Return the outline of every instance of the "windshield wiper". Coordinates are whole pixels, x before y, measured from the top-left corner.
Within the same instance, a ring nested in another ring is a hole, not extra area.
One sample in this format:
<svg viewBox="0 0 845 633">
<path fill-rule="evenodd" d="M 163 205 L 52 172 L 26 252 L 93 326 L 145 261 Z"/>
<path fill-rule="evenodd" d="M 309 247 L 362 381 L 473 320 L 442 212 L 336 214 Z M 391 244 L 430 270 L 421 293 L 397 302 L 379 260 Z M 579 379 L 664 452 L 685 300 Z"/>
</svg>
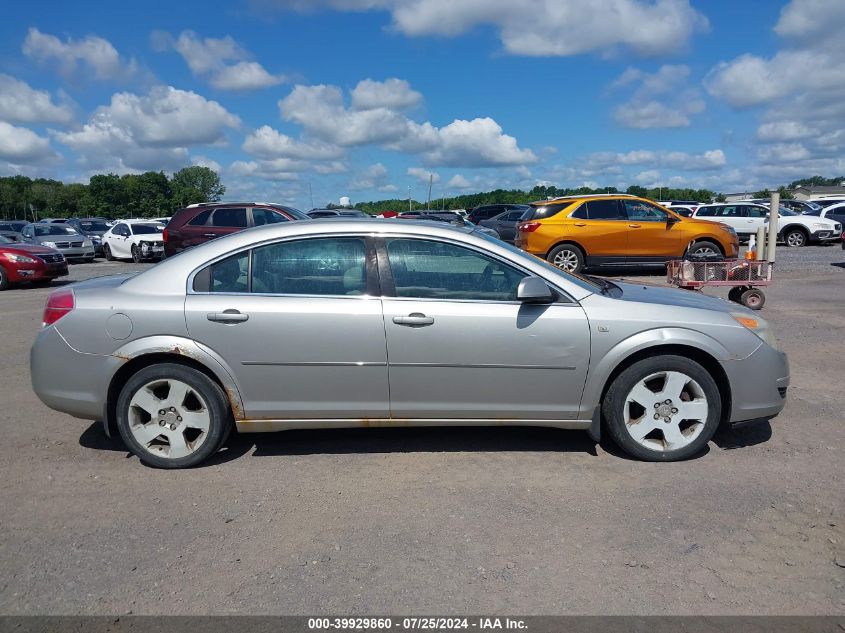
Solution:
<svg viewBox="0 0 845 633">
<path fill-rule="evenodd" d="M 609 295 L 608 291 L 612 288 L 620 289 L 618 285 L 603 278 L 598 277 L 593 275 L 582 275 L 586 278 L 595 283 L 601 287 L 601 294 Z"/>
</svg>

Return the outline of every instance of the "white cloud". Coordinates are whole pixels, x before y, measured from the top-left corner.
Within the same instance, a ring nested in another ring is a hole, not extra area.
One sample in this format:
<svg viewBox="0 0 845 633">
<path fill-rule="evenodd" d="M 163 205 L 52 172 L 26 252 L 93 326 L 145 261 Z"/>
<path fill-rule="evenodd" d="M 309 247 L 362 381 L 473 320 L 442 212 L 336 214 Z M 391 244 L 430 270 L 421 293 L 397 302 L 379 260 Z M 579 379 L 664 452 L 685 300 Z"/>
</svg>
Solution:
<svg viewBox="0 0 845 633">
<path fill-rule="evenodd" d="M 419 183 L 428 185 L 431 177 L 431 183 L 440 183 L 440 175 L 420 167 L 411 167 L 407 169 L 407 175 L 414 177 Z"/>
<path fill-rule="evenodd" d="M 622 49 L 644 56 L 659 56 L 681 49 L 686 45 L 693 32 L 707 28 L 707 18 L 690 6 L 688 0 L 592 0 L 588 2 L 579 0 L 364 0 L 267 0 L 267 4 L 299 10 L 311 10 L 321 7 L 347 11 L 387 10 L 391 12 L 394 30 L 409 36 L 458 36 L 478 26 L 491 26 L 497 29 L 503 46 L 510 54 L 532 56 L 566 56 L 592 52 L 604 52 Z"/>
<path fill-rule="evenodd" d="M 302 126 L 307 134 L 330 144 L 344 147 L 376 144 L 392 150 L 421 155 L 424 162 L 429 165 L 478 167 L 525 164 L 537 161 L 536 155 L 529 149 L 520 149 L 515 138 L 503 133 L 502 128 L 491 118 L 479 118 L 469 121 L 457 119 L 440 129 L 428 122 L 417 123 L 399 111 L 382 106 L 362 110 L 347 108 L 340 88 L 328 85 L 305 86 L 297 85 L 287 97 L 279 101 L 280 112 L 284 119 Z M 366 105 L 374 105 L 366 100 Z"/>
<path fill-rule="evenodd" d="M 404 109 L 418 105 L 422 100 L 422 95 L 411 88 L 409 82 L 395 78 L 390 78 L 382 82 L 366 79 L 359 82 L 351 92 L 351 101 L 353 109 L 360 110 L 368 110 L 382 107 L 394 110 Z"/>
<path fill-rule="evenodd" d="M 376 188 L 380 188 L 385 185 L 385 182 L 388 177 L 389 173 L 387 169 L 383 164 L 379 162 L 371 165 L 357 175 L 349 184 L 350 189 L 355 190 L 364 190 Z"/>
<path fill-rule="evenodd" d="M 300 141 L 281 133 L 269 126 L 265 125 L 250 133 L 246 138 L 242 146 L 243 150 L 251 154 L 264 158 L 284 157 L 317 160 L 335 159 L 340 158 L 345 154 L 343 148 L 319 141 Z"/>
<path fill-rule="evenodd" d="M 694 171 L 718 169 L 726 165 L 727 161 L 725 153 L 720 149 L 706 150 L 699 154 L 692 154 L 684 152 L 670 151 L 635 150 L 624 153 L 599 152 L 588 155 L 584 160 L 578 162 L 578 166 L 582 168 L 584 174 L 588 176 L 605 173 L 615 173 L 609 170 L 618 165 L 630 166 L 635 165 L 654 165 L 677 170 Z"/>
<path fill-rule="evenodd" d="M 231 35 L 220 38 L 200 38 L 194 31 L 184 30 L 176 39 L 167 32 L 154 31 L 151 36 L 152 47 L 159 52 L 175 50 L 182 56 L 195 76 L 207 78 L 211 85 L 219 90 L 246 91 L 269 87 L 282 83 L 287 79 L 282 75 L 270 74 L 259 62 L 249 61 L 250 54 L 235 42 Z"/>
<path fill-rule="evenodd" d="M 614 110 L 614 118 L 621 126 L 638 129 L 652 129 L 686 127 L 691 124 L 690 116 L 701 113 L 706 107 L 697 90 L 688 86 L 689 67 L 682 65 L 663 65 L 654 73 L 647 73 L 635 68 L 628 68 L 612 85 L 615 89 L 633 84 L 637 86 L 628 101 Z"/>
<path fill-rule="evenodd" d="M 767 164 L 802 161 L 811 158 L 811 154 L 806 147 L 799 143 L 779 143 L 762 147 L 758 151 L 758 157 L 762 163 Z"/>
<path fill-rule="evenodd" d="M 652 183 L 656 183 L 661 177 L 660 172 L 656 170 L 645 170 L 633 176 L 633 181 L 640 183 L 649 183 L 644 186 L 652 186 Z"/>
<path fill-rule="evenodd" d="M 48 92 L 31 88 L 27 83 L 5 74 L 0 74 L 0 119 L 11 122 L 36 123 L 40 122 L 69 123 L 73 117 L 72 108 L 66 104 L 55 104 Z"/>
<path fill-rule="evenodd" d="M 4 121 L 0 121 L 0 160 L 7 161 L 15 165 L 33 165 L 54 162 L 59 158 L 56 152 L 51 148 L 49 139 L 40 136 L 28 128 L 15 126 Z"/>
<path fill-rule="evenodd" d="M 467 178 L 460 174 L 456 174 L 447 182 L 446 187 L 449 189 L 468 189 L 472 188 L 472 184 L 467 180 Z"/>
<path fill-rule="evenodd" d="M 144 96 L 126 92 L 114 93 L 110 105 L 98 107 L 87 123 L 76 129 L 66 132 L 52 131 L 57 140 L 78 152 L 83 163 L 91 168 L 112 168 L 118 171 L 173 168 L 185 165 L 188 156 L 187 147 L 197 145 L 210 145 L 225 142 L 225 129 L 239 127 L 240 120 L 216 102 L 207 100 L 194 92 L 180 90 L 172 87 L 157 86 Z"/>
<path fill-rule="evenodd" d="M 56 37 L 42 32 L 31 26 L 21 49 L 24 54 L 40 63 L 55 63 L 62 74 L 68 76 L 74 73 L 81 63 L 94 71 L 94 76 L 98 79 L 118 79 L 127 77 L 137 72 L 137 64 L 134 60 L 124 61 L 112 44 L 101 37 L 90 35 L 79 41 L 68 38 L 64 43 Z"/>
<path fill-rule="evenodd" d="M 307 166 L 291 159 L 279 158 L 281 159 L 254 161 L 235 161 L 229 167 L 226 173 L 239 177 L 253 177 L 273 181 L 293 181 L 298 179 L 298 172 L 303 171 Z"/>
<path fill-rule="evenodd" d="M 206 167 L 218 173 L 219 174 L 222 170 L 221 164 L 214 160 L 202 155 L 198 155 L 191 158 L 192 165 Z"/>
<path fill-rule="evenodd" d="M 765 123 L 760 125 L 757 130 L 757 139 L 763 142 L 770 142 L 793 141 L 815 136 L 818 132 L 801 121 L 795 121 L 783 120 Z"/>
<path fill-rule="evenodd" d="M 386 193 L 394 193 L 398 191 L 399 187 L 393 184 L 387 184 L 377 187 L 378 191 Z"/>
</svg>

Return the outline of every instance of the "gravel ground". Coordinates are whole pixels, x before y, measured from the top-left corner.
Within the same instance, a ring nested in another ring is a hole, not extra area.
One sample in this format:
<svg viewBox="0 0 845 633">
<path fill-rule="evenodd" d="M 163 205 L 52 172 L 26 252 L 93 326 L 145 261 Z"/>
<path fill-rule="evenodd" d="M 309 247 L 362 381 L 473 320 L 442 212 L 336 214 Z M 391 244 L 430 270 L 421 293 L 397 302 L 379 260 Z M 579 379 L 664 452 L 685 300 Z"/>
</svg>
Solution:
<svg viewBox="0 0 845 633">
<path fill-rule="evenodd" d="M 5 353 L 0 364 L 0 422 L 5 432 L 0 459 L 0 614 L 392 613 L 659 614 L 845 614 L 845 525 L 842 474 L 845 326 L 845 253 L 837 247 L 782 250 L 764 316 L 772 322 L 792 360 L 792 383 L 786 411 L 772 422 L 719 433 L 703 456 L 680 464 L 647 464 L 626 459 L 610 446 L 597 446 L 582 433 L 539 429 L 366 429 L 233 437 L 221 455 L 206 467 L 176 473 L 147 469 L 93 424 L 45 409 L 30 391 L 27 356 L 48 290 L 20 289 L 0 293 L 0 339 Z M 147 267 L 106 262 L 72 266 L 70 280 Z M 661 284 L 661 274 L 636 277 Z"/>
</svg>

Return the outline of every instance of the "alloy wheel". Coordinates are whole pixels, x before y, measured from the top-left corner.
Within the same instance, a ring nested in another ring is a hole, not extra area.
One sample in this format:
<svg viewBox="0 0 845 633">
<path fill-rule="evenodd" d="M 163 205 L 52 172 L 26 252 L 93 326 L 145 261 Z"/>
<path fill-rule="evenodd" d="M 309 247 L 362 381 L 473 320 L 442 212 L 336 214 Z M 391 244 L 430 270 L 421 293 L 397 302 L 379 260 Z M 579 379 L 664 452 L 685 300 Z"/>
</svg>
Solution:
<svg viewBox="0 0 845 633">
<path fill-rule="evenodd" d="M 562 250 L 555 254 L 552 263 L 556 266 L 568 272 L 573 272 L 577 269 L 578 263 L 578 258 L 576 253 L 570 250 Z"/>
<path fill-rule="evenodd" d="M 198 391 L 186 383 L 176 379 L 164 379 L 150 382 L 141 387 L 131 398 L 129 406 L 129 428 L 135 440 L 149 452 L 162 457 L 173 459 L 185 457 L 197 451 L 207 438 L 211 422 L 209 408 Z"/>
<path fill-rule="evenodd" d="M 786 242 L 788 246 L 793 247 L 800 247 L 804 245 L 805 241 L 805 237 L 803 233 L 799 231 L 794 231 L 789 233 L 786 237 Z"/>
<path fill-rule="evenodd" d="M 666 371 L 652 374 L 639 381 L 630 391 L 625 400 L 623 415 L 627 432 L 636 442 L 648 449 L 658 451 L 673 451 L 686 447 L 696 439 L 704 429 L 708 417 L 709 405 L 703 389 L 696 381 L 686 374 L 676 371 Z"/>
</svg>

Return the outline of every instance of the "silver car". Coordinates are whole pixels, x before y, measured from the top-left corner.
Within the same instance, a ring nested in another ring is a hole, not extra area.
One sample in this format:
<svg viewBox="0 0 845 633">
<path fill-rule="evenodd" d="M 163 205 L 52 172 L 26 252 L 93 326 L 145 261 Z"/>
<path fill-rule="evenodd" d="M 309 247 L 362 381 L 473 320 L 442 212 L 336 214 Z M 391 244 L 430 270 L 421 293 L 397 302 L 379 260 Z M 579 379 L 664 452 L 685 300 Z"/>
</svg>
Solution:
<svg viewBox="0 0 845 633">
<path fill-rule="evenodd" d="M 148 465 L 167 468 L 194 466 L 217 452 L 234 426 L 240 433 L 292 429 L 385 426 L 516 425 L 584 429 L 596 439 L 605 431 L 626 453 L 645 460 L 670 461 L 698 455 L 720 424 L 777 416 L 784 406 L 789 377 L 787 357 L 776 349 L 772 332 L 759 316 L 732 303 L 689 291 L 611 282 L 572 275 L 478 231 L 432 222 L 374 222 L 361 219 L 267 225 L 232 234 L 170 258 L 142 273 L 93 279 L 57 290 L 49 297 L 42 329 L 30 352 L 33 388 L 45 405 L 80 418 L 105 420 L 106 429 L 115 424 L 128 448 Z"/>
<path fill-rule="evenodd" d="M 67 260 L 84 260 L 91 263 L 95 257 L 95 246 L 90 238 L 77 232 L 73 227 L 63 223 L 44 223 L 40 222 L 26 225 L 21 231 L 24 241 L 52 248 L 59 251 Z"/>
</svg>

